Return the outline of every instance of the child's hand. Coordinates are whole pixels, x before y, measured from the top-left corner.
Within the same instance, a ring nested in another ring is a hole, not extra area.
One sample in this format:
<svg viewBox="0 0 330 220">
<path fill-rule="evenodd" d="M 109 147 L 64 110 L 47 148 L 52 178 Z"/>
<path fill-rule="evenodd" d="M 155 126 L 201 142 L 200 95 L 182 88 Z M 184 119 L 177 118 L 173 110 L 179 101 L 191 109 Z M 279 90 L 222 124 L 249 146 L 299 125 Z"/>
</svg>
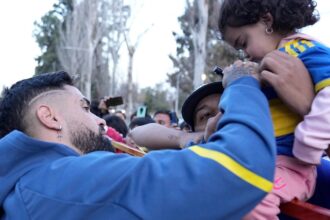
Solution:
<svg viewBox="0 0 330 220">
<path fill-rule="evenodd" d="M 259 64 L 252 62 L 248 61 L 244 62 L 239 60 L 237 61 L 236 61 L 230 66 L 225 68 L 223 72 L 223 76 L 222 83 L 224 88 L 226 88 L 228 84 L 229 84 L 237 79 L 238 79 L 244 76 L 251 76 L 259 80 L 258 65 Z"/>
</svg>

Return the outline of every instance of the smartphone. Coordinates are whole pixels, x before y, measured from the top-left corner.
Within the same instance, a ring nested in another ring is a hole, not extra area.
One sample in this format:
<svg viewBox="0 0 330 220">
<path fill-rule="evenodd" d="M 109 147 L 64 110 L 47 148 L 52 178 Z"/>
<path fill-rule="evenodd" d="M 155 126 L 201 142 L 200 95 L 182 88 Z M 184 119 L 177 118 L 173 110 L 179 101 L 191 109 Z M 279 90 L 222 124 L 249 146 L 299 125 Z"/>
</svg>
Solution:
<svg viewBox="0 0 330 220">
<path fill-rule="evenodd" d="M 135 116 L 140 117 L 146 117 L 147 113 L 147 107 L 145 106 L 142 106 L 138 107 L 137 111 L 137 115 Z"/>
<path fill-rule="evenodd" d="M 118 96 L 116 97 L 111 97 L 105 100 L 105 103 L 107 107 L 122 105 L 123 104 L 123 100 L 122 96 Z"/>
</svg>

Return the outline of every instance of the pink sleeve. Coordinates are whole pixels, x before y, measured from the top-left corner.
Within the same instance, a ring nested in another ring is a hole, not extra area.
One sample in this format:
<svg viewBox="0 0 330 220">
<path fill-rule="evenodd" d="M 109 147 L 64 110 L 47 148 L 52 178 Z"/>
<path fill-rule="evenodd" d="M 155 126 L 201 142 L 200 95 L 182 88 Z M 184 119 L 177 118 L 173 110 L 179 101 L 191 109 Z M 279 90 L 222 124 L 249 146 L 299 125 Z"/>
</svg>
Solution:
<svg viewBox="0 0 330 220">
<path fill-rule="evenodd" d="M 330 87 L 326 87 L 319 92 L 318 92 L 316 96 L 313 101 L 310 113 L 305 116 L 303 121 L 296 127 L 295 133 L 295 137 L 293 149 L 293 153 L 295 157 L 304 162 L 311 164 L 319 164 L 321 157 L 324 152 L 328 147 L 330 143 Z"/>
</svg>

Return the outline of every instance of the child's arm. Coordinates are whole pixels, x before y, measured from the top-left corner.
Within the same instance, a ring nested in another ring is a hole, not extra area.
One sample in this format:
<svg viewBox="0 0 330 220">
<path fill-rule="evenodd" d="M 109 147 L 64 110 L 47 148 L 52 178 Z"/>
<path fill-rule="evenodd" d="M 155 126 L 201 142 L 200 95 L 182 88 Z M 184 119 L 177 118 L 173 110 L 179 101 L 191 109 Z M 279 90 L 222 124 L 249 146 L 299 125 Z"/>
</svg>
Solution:
<svg viewBox="0 0 330 220">
<path fill-rule="evenodd" d="M 295 157 L 304 162 L 311 164 L 319 164 L 322 155 L 329 145 L 330 141 L 330 87 L 328 86 L 320 91 L 316 96 L 313 101 L 310 113 L 304 117 L 304 119 L 297 127 L 295 131 L 295 140 L 293 149 L 293 153 Z"/>
<path fill-rule="evenodd" d="M 190 141 L 197 143 L 201 140 L 203 136 L 203 132 L 199 132 L 189 133 L 179 130 L 172 128 L 168 128 L 162 125 L 155 123 L 151 123 L 146 125 L 140 126 L 135 128 L 130 132 L 129 137 L 132 138 L 137 145 L 143 146 L 154 149 L 182 148 Z"/>
</svg>

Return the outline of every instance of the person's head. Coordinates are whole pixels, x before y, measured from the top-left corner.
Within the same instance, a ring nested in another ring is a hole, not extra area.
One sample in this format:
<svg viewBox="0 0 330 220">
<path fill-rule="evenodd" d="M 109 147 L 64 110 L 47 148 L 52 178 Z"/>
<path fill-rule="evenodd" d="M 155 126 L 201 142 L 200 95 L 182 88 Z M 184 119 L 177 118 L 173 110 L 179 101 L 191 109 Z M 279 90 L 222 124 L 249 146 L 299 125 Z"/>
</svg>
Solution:
<svg viewBox="0 0 330 220">
<path fill-rule="evenodd" d="M 131 129 L 131 130 L 135 128 L 136 127 L 151 123 L 155 123 L 155 121 L 150 117 L 137 117 L 135 118 L 131 121 L 129 125 L 129 129 Z"/>
<path fill-rule="evenodd" d="M 192 131 L 191 130 L 190 126 L 187 122 L 183 121 L 180 123 L 180 130 L 188 132 Z"/>
<path fill-rule="evenodd" d="M 125 122 L 126 120 L 126 115 L 124 111 L 120 110 L 116 110 L 115 113 L 115 115 L 119 117 Z"/>
<path fill-rule="evenodd" d="M 107 126 L 114 128 L 116 131 L 123 135 L 123 137 L 127 137 L 126 136 L 128 132 L 128 128 L 126 124 L 123 120 L 123 119 L 116 115 L 111 115 L 109 114 L 103 117 L 103 118 L 106 122 Z"/>
<path fill-rule="evenodd" d="M 97 100 L 92 100 L 91 103 L 91 109 L 90 111 L 94 114 L 99 117 L 103 117 L 101 116 L 103 115 L 100 109 L 99 108 L 99 101 Z"/>
<path fill-rule="evenodd" d="M 171 118 L 170 116 L 171 126 L 172 127 L 178 129 L 179 129 L 178 125 L 179 126 L 178 122 L 179 124 L 179 120 L 175 111 L 171 111 L 170 114 Z"/>
<path fill-rule="evenodd" d="M 155 122 L 159 124 L 169 128 L 170 126 L 171 128 L 171 114 L 169 110 L 159 110 L 154 113 L 154 117 L 153 118 Z"/>
<path fill-rule="evenodd" d="M 203 85 L 195 90 L 185 101 L 182 107 L 182 116 L 185 121 L 189 124 L 192 130 L 197 132 L 200 131 L 205 131 L 208 121 L 215 117 L 219 112 L 218 104 L 219 104 L 220 97 L 223 91 L 222 82 L 214 82 L 207 84 Z"/>
<path fill-rule="evenodd" d="M 0 105 L 0 138 L 14 130 L 19 130 L 32 137 L 45 141 L 65 144 L 80 153 L 84 153 L 96 150 L 107 150 L 111 149 L 111 143 L 106 137 L 104 127 L 105 121 L 90 112 L 90 103 L 73 84 L 73 80 L 68 73 L 62 71 L 60 72 L 43 74 L 17 82 L 10 89 L 6 89 L 2 95 Z"/>
<path fill-rule="evenodd" d="M 224 0 L 220 10 L 218 25 L 222 38 L 235 48 L 244 50 L 249 59 L 256 62 L 260 61 L 266 54 L 276 49 L 277 49 L 279 43 L 282 38 L 297 31 L 297 30 L 309 25 L 312 25 L 318 21 L 318 15 L 314 12 L 316 5 L 315 1 L 311 0 Z"/>
<path fill-rule="evenodd" d="M 150 114 L 149 114 L 146 112 L 144 116 L 138 116 L 138 111 L 133 112 L 130 116 L 130 122 L 131 122 L 136 118 L 142 118 L 140 117 L 144 118 L 143 117 L 152 119 Z"/>
</svg>

